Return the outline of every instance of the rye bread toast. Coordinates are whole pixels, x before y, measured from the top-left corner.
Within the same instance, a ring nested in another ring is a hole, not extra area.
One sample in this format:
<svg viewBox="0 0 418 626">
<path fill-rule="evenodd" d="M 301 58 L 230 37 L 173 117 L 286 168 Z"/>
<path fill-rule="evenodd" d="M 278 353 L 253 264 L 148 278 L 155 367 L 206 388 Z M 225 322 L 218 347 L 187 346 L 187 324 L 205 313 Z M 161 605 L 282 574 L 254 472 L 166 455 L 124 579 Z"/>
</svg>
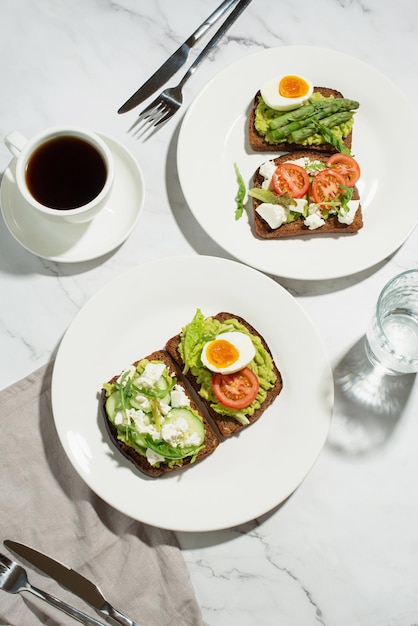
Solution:
<svg viewBox="0 0 418 626">
<path fill-rule="evenodd" d="M 320 228 L 311 230 L 304 224 L 302 218 L 292 222 L 283 224 L 279 228 L 273 229 L 268 224 L 259 214 L 256 209 L 262 203 L 253 197 L 254 221 L 254 226 L 256 234 L 263 239 L 275 239 L 304 236 L 308 235 L 315 236 L 326 234 L 345 234 L 354 233 L 360 230 L 363 226 L 362 208 L 360 203 L 353 221 L 351 224 L 344 224 L 338 221 L 338 216 L 334 215 L 330 216 Z M 325 163 L 330 155 L 322 152 L 304 151 L 299 151 L 290 154 L 286 154 L 273 159 L 276 165 L 292 160 L 296 160 L 300 158 L 306 157 L 312 160 L 318 160 Z M 260 188 L 264 180 L 258 168 L 255 173 L 253 179 L 253 186 Z M 358 190 L 355 186 L 352 199 L 357 200 L 360 198 Z"/>
<path fill-rule="evenodd" d="M 260 94 L 259 90 L 254 99 L 250 113 L 248 129 L 249 135 L 249 142 L 252 149 L 257 152 L 291 152 L 299 150 L 305 150 L 332 153 L 337 152 L 337 149 L 327 143 L 312 146 L 286 142 L 274 144 L 268 143 L 263 136 L 259 134 L 255 127 L 255 114 Z M 325 97 L 343 98 L 343 94 L 336 90 L 324 87 L 314 87 L 314 92 L 319 92 Z M 349 149 L 352 147 L 352 130 L 342 143 Z"/>
<path fill-rule="evenodd" d="M 135 467 L 149 477 L 156 478 L 164 474 L 185 469 L 191 465 L 191 457 L 186 457 L 183 461 L 182 466 L 169 467 L 166 463 L 161 463 L 159 467 L 151 465 L 145 456 L 141 455 L 137 450 L 118 438 L 117 434 L 117 429 L 108 417 L 106 409 L 106 395 L 103 389 L 101 401 L 101 409 L 107 431 L 112 442 L 116 447 L 127 459 L 133 463 Z M 151 360 L 160 361 L 164 363 L 170 372 L 174 374 L 190 401 L 190 406 L 200 414 L 205 428 L 205 447 L 198 454 L 193 464 L 205 458 L 214 452 L 219 443 L 219 438 L 205 416 L 195 402 L 186 387 L 181 380 L 181 374 L 176 364 L 167 352 L 160 350 L 156 351 L 144 358 Z M 109 383 L 115 382 L 119 376 L 119 374 L 110 379 Z M 137 365 L 137 361 L 132 365 Z"/>
<path fill-rule="evenodd" d="M 273 385 L 267 392 L 266 398 L 258 409 L 250 416 L 248 416 L 249 424 L 243 425 L 231 416 L 221 415 L 217 412 L 213 410 L 210 403 L 199 396 L 199 400 L 204 404 L 205 408 L 216 426 L 223 437 L 227 438 L 237 433 L 258 420 L 279 394 L 281 392 L 283 385 L 281 374 L 275 364 L 270 350 L 264 338 L 243 318 L 228 312 L 221 312 L 211 317 L 223 323 L 229 319 L 234 318 L 248 330 L 251 334 L 259 337 L 264 348 L 271 358 L 276 379 Z M 177 363 L 179 368 L 183 369 L 184 364 L 178 349 L 181 338 L 181 333 L 170 339 L 166 344 L 166 350 Z M 199 394 L 200 387 L 192 373 L 188 370 L 186 377 L 193 389 Z"/>
</svg>

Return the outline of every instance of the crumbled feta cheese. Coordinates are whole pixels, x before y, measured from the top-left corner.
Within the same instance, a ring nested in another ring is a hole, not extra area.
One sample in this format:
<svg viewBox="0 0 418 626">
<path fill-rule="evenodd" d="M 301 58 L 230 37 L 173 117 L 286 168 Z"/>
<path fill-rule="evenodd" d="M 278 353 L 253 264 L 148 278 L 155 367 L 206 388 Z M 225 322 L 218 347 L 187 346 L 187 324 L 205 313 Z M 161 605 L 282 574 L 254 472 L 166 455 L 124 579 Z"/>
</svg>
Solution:
<svg viewBox="0 0 418 626">
<path fill-rule="evenodd" d="M 164 363 L 147 363 L 144 371 L 138 379 L 138 385 L 141 386 L 151 388 L 157 383 L 159 379 L 162 375 L 164 371 L 165 367 Z"/>
<path fill-rule="evenodd" d="M 188 432 L 188 426 L 187 422 L 184 418 L 180 417 L 174 422 L 171 422 L 163 425 L 161 431 L 161 438 L 173 447 L 179 446 L 180 448 L 184 447 L 184 443 Z"/>
<path fill-rule="evenodd" d="M 318 228 L 324 225 L 325 224 L 325 220 L 321 217 L 319 213 L 314 212 L 309 215 L 305 218 L 304 223 L 309 229 L 309 230 L 313 230 Z"/>
<path fill-rule="evenodd" d="M 289 207 L 291 211 L 297 212 L 299 213 L 303 213 L 307 204 L 307 200 L 303 198 L 298 198 L 300 199 L 294 199 L 294 200 L 296 204 Z"/>
<path fill-rule="evenodd" d="M 200 439 L 199 435 L 195 432 L 194 432 L 185 440 L 184 445 L 185 447 L 192 446 L 198 446 L 200 443 Z"/>
<path fill-rule="evenodd" d="M 289 210 L 281 205 L 277 204 L 261 203 L 256 210 L 261 217 L 267 222 L 272 229 L 276 229 L 286 222 Z"/>
<path fill-rule="evenodd" d="M 130 365 L 130 366 L 124 369 L 121 373 L 116 382 L 119 384 L 122 384 L 122 386 L 125 386 L 128 379 L 132 379 L 133 375 L 136 371 L 136 369 L 134 365 Z M 128 374 L 128 376 L 125 375 Z M 123 383 L 122 381 L 123 378 Z"/>
<path fill-rule="evenodd" d="M 171 406 L 174 408 L 190 406 L 190 401 L 184 390 L 182 386 L 177 383 L 173 388 L 171 392 Z"/>
<path fill-rule="evenodd" d="M 167 415 L 170 411 L 172 407 L 170 405 L 163 402 L 159 402 L 159 408 L 161 412 L 163 415 Z"/>
<path fill-rule="evenodd" d="M 130 424 L 130 419 L 132 415 L 133 411 L 130 409 L 125 410 L 123 409 L 118 411 L 115 415 L 114 419 L 114 423 L 116 426 L 121 425 L 125 426 Z"/>
<path fill-rule="evenodd" d="M 132 417 L 133 421 L 138 432 L 143 435 L 148 434 L 155 440 L 160 438 L 160 434 L 155 425 L 150 422 L 149 416 L 141 410 L 137 410 L 133 412 Z"/>
<path fill-rule="evenodd" d="M 356 213 L 359 205 L 359 200 L 350 200 L 348 203 L 349 210 L 347 212 L 342 209 L 341 214 L 338 214 L 338 222 L 349 225 L 353 222 Z"/>
<path fill-rule="evenodd" d="M 141 394 L 137 394 L 134 398 L 135 403 L 138 404 L 141 409 L 147 412 L 151 411 L 151 404 L 149 398 Z"/>
<path fill-rule="evenodd" d="M 148 448 L 147 447 L 146 453 L 146 457 L 151 466 L 155 466 L 158 462 L 162 462 L 165 461 L 165 457 Z"/>
<path fill-rule="evenodd" d="M 260 166 L 259 172 L 261 176 L 263 176 L 265 180 L 263 181 L 262 186 L 263 189 L 268 189 L 273 175 L 277 167 L 273 160 L 266 162 Z"/>
</svg>

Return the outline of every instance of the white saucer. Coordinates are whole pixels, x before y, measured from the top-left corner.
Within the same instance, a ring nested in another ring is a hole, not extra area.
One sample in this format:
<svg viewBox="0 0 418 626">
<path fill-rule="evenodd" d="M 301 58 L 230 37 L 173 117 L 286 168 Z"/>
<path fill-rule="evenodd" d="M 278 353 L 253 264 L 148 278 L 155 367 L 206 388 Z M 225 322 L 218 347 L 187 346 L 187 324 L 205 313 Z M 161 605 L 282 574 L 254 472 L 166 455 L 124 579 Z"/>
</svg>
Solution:
<svg viewBox="0 0 418 626">
<path fill-rule="evenodd" d="M 124 242 L 136 226 L 144 204 L 145 190 L 142 172 L 132 154 L 123 146 L 108 136 L 100 135 L 110 148 L 115 162 L 115 175 L 113 192 L 109 203 L 94 220 L 86 224 L 72 224 L 68 223 L 56 225 L 31 211 L 25 210 L 15 183 L 15 158 L 9 165 L 3 176 L 0 193 L 1 211 L 8 229 L 18 242 L 29 251 L 43 258 L 58 262 L 74 263 L 95 259 L 113 250 Z"/>
</svg>

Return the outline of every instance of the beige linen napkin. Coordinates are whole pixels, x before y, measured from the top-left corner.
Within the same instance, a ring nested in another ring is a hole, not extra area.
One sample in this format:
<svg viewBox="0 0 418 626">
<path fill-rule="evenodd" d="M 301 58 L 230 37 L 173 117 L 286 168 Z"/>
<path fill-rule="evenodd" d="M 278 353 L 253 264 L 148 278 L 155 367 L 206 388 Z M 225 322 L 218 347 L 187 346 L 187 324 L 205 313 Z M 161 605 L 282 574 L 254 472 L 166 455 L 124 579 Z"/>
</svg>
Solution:
<svg viewBox="0 0 418 626">
<path fill-rule="evenodd" d="M 46 552 L 82 573 L 98 585 L 109 602 L 143 626 L 199 626 L 203 623 L 184 559 L 178 547 L 174 533 L 145 525 L 122 514 L 108 505 L 92 492 L 72 467 L 59 441 L 53 421 L 50 398 L 50 385 L 53 366 L 49 364 L 0 393 L 0 524 L 1 532 L 0 553 L 15 558 L 2 544 L 4 539 L 14 539 Z M 79 623 L 26 592 L 13 595 L 0 590 L 0 624 L 9 626 L 70 625 Z M 70 603 L 101 621 L 107 621 L 85 603 L 36 570 L 26 566 L 30 582 Z"/>
</svg>

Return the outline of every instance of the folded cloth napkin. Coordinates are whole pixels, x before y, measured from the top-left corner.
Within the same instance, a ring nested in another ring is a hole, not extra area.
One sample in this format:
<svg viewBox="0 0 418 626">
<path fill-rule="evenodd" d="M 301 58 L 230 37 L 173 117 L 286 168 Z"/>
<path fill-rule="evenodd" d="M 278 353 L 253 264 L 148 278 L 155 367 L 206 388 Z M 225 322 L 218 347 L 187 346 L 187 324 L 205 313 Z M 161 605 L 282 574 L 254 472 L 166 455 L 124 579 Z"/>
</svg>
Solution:
<svg viewBox="0 0 418 626">
<path fill-rule="evenodd" d="M 51 377 L 53 366 L 49 364 L 1 392 L 0 398 L 0 526 L 2 533 L 0 552 L 12 558 L 16 558 L 1 544 L 4 539 L 12 539 L 26 543 L 50 555 L 77 570 L 98 585 L 106 598 L 113 606 L 138 622 L 139 626 L 203 626 L 201 612 L 196 600 L 185 561 L 179 549 L 174 533 L 145 525 L 118 512 L 95 495 L 79 476 L 70 463 L 58 439 L 52 415 L 50 396 Z M 0 624 L 9 626 L 64 625 L 77 623 L 71 618 L 27 592 L 13 595 L 0 590 Z M 25 565 L 31 583 L 66 601 L 101 621 L 107 620 L 81 600 L 38 571 Z"/>
</svg>

